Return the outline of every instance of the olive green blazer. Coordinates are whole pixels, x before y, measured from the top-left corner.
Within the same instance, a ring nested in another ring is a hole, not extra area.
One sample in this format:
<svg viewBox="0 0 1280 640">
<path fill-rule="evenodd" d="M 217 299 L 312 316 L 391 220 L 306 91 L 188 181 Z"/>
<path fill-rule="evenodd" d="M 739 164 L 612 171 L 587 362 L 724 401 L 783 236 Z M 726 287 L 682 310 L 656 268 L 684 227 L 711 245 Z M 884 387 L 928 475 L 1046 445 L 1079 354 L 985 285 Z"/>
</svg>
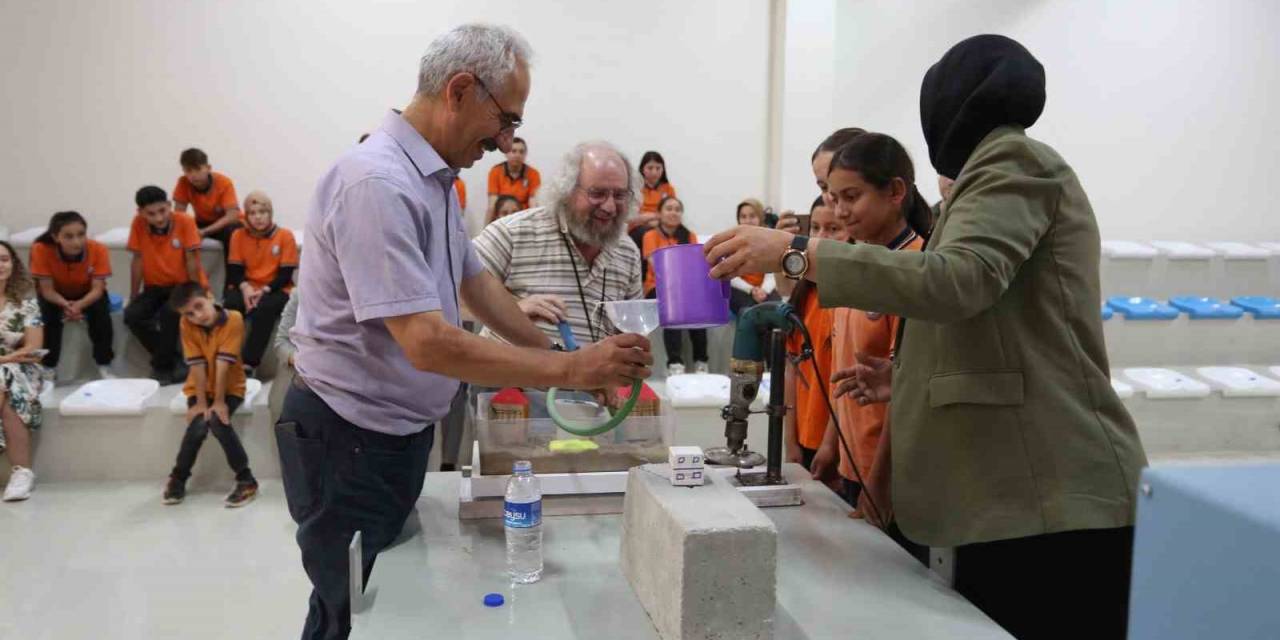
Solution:
<svg viewBox="0 0 1280 640">
<path fill-rule="evenodd" d="M 1073 530 L 1132 525 L 1138 476 L 1147 461 L 1135 425 L 1111 386 L 1100 312 L 1100 234 L 1090 203 L 1072 168 L 1050 147 L 1026 136 L 1021 128 L 1006 125 L 987 135 L 966 162 L 925 252 L 893 252 L 879 246 L 824 242 L 818 247 L 816 263 L 821 305 L 895 314 L 908 319 L 894 370 L 891 412 L 892 492 L 897 521 L 909 538 L 933 546 L 950 546 Z"/>
</svg>

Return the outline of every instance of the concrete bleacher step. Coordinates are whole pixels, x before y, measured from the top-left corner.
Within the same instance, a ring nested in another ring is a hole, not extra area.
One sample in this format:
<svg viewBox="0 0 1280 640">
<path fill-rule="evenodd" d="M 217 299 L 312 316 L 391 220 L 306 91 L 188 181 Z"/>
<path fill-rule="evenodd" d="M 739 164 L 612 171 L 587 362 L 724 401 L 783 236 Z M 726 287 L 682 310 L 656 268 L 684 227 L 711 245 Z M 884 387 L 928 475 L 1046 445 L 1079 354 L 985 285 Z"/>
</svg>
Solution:
<svg viewBox="0 0 1280 640">
<path fill-rule="evenodd" d="M 1229 298 L 1240 295 L 1280 295 L 1280 243 L 1224 241 L 1202 243 L 1171 240 L 1140 242 L 1117 240 L 1103 240 L 1100 268 L 1101 284 L 1104 295 L 1137 295 L 1163 299 L 1171 296 L 1197 294 Z"/>
<path fill-rule="evenodd" d="M 1280 390 L 1276 387 L 1280 382 L 1247 367 L 1163 368 L 1128 368 L 1114 377 L 1132 385 L 1137 393 L 1123 402 L 1135 421 L 1145 448 L 1150 455 L 1180 455 L 1219 451 L 1243 451 L 1280 454 Z"/>
<path fill-rule="evenodd" d="M 171 469 L 186 427 L 184 416 L 174 414 L 170 408 L 175 396 L 182 396 L 181 385 L 162 386 L 146 400 L 139 415 L 103 412 L 95 414 L 63 415 L 58 406 L 80 387 L 59 387 L 54 391 L 55 405 L 44 408 L 42 428 L 36 432 L 34 468 L 40 482 L 132 480 L 154 480 L 160 488 Z M 272 382 L 261 383 L 259 394 L 232 417 L 233 426 L 243 442 L 254 474 L 260 478 L 276 478 L 280 476 L 278 457 L 267 401 Z M 222 485 L 232 482 L 233 475 L 216 440 L 210 435 L 203 445 L 193 472 L 193 483 Z M 0 483 L 8 480 L 9 464 L 0 466 Z"/>
</svg>

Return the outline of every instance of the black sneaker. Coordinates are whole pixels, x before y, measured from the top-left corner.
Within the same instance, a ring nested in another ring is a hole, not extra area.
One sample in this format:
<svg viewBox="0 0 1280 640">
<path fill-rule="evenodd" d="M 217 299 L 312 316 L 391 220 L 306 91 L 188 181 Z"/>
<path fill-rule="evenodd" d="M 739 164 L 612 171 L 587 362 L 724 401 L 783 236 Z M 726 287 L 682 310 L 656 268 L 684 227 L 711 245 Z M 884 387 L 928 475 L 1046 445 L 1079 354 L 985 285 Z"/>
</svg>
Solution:
<svg viewBox="0 0 1280 640">
<path fill-rule="evenodd" d="M 171 476 L 168 480 L 163 495 L 163 504 L 168 505 L 175 505 L 183 502 L 185 495 L 185 482 L 176 478 Z"/>
<path fill-rule="evenodd" d="M 228 508 L 235 508 L 240 507 L 255 499 L 258 493 L 258 483 L 255 481 L 238 482 L 233 490 L 224 500 L 224 505 Z"/>
</svg>

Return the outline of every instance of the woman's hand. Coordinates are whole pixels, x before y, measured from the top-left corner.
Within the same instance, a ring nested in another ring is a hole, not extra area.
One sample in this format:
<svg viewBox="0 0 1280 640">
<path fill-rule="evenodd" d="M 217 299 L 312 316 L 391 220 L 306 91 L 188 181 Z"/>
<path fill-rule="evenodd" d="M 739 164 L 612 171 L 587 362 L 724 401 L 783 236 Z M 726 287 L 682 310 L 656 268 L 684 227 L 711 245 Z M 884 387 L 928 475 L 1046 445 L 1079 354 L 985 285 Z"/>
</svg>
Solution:
<svg viewBox="0 0 1280 640">
<path fill-rule="evenodd" d="M 712 268 L 710 274 L 712 278 L 727 279 L 757 273 L 774 273 L 780 271 L 782 256 L 790 247 L 794 234 L 762 227 L 741 225 L 712 237 L 703 249 L 707 259 Z"/>
<path fill-rule="evenodd" d="M 800 232 L 800 223 L 796 213 L 790 209 L 781 213 L 777 224 L 775 228 L 780 231 L 798 235 Z"/>
</svg>

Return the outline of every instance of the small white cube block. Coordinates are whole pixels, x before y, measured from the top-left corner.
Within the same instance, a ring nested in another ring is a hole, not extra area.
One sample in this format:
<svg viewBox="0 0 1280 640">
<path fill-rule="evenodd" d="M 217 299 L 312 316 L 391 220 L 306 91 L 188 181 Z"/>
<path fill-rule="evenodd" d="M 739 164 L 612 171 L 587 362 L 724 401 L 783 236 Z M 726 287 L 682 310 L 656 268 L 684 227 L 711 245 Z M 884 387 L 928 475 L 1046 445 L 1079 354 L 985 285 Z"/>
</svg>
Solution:
<svg viewBox="0 0 1280 640">
<path fill-rule="evenodd" d="M 700 469 L 704 467 L 704 455 L 702 449 L 696 446 L 673 446 L 669 448 L 669 463 L 672 469 Z"/>
<path fill-rule="evenodd" d="M 674 486 L 700 486 L 704 484 L 704 470 L 700 469 L 671 469 L 671 481 Z"/>
</svg>

